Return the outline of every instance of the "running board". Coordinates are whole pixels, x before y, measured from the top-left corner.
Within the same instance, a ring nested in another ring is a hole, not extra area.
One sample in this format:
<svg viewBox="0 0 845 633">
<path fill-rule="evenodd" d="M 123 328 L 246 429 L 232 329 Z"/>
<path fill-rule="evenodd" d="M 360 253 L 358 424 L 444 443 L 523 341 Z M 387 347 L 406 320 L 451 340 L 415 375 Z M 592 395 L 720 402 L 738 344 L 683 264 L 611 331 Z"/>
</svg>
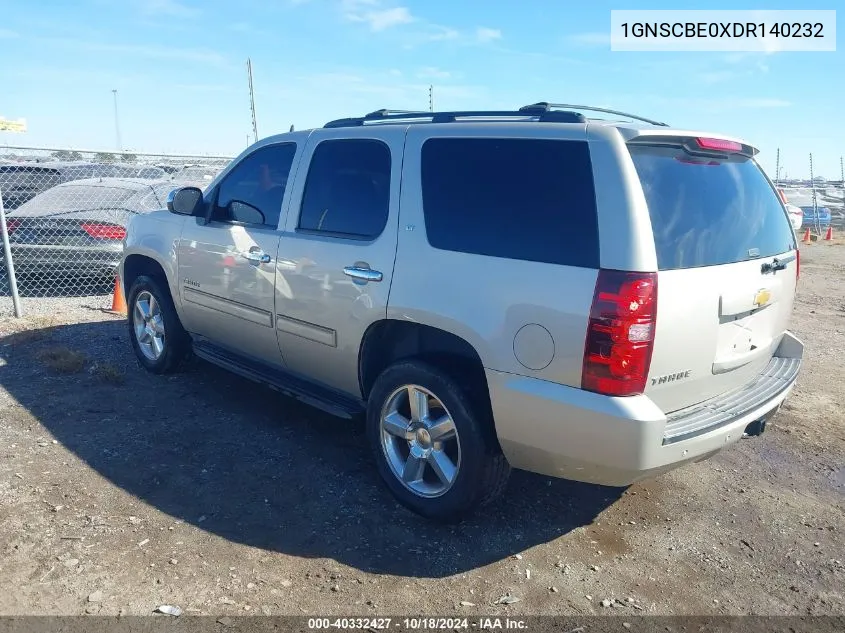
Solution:
<svg viewBox="0 0 845 633">
<path fill-rule="evenodd" d="M 263 384 L 288 396 L 340 418 L 352 419 L 364 413 L 367 407 L 364 402 L 326 387 L 321 386 L 264 363 L 245 358 L 204 341 L 194 341 L 193 350 L 197 357 L 255 382 Z"/>
</svg>

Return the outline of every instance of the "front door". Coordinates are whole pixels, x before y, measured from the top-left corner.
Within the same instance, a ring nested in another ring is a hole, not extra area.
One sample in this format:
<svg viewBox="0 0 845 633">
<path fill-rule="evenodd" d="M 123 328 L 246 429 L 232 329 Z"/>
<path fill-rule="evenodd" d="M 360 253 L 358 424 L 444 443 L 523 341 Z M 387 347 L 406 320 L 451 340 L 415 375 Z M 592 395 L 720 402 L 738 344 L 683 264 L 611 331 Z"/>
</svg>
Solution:
<svg viewBox="0 0 845 633">
<path fill-rule="evenodd" d="M 310 166 L 305 177 L 298 177 L 293 189 L 288 220 L 279 245 L 278 288 L 276 309 L 279 344 L 289 370 L 317 379 L 327 386 L 360 398 L 358 379 L 358 352 L 364 333 L 372 323 L 385 318 L 396 250 L 400 184 L 404 133 L 401 126 L 376 129 L 347 130 L 347 138 L 337 139 L 337 130 L 315 131 L 309 138 L 302 163 Z"/>
<path fill-rule="evenodd" d="M 296 153 L 296 143 L 289 142 L 260 147 L 239 161 L 206 196 L 209 207 L 207 224 L 198 219 L 188 219 L 180 240 L 178 258 L 180 289 L 184 325 L 190 332 L 200 335 L 221 346 L 255 359 L 277 365 L 283 365 L 274 328 L 276 258 L 280 235 L 278 229 L 288 178 Z"/>
</svg>

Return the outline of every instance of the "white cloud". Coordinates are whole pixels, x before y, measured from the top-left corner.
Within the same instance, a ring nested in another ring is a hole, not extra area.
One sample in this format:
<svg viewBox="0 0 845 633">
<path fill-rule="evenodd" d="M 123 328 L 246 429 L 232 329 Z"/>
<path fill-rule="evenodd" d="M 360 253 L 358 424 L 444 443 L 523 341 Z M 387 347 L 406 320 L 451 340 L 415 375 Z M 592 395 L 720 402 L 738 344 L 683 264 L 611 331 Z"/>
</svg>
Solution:
<svg viewBox="0 0 845 633">
<path fill-rule="evenodd" d="M 403 80 L 390 70 L 353 69 L 337 72 L 320 72 L 294 77 L 292 82 L 297 88 L 279 95 L 288 101 L 301 98 L 309 102 L 318 101 L 328 103 L 337 103 L 343 101 L 351 114 L 369 112 L 381 107 L 412 110 L 428 108 L 428 97 L 429 83 L 420 80 L 414 81 Z M 446 84 L 435 86 L 435 100 L 444 102 L 458 109 L 467 105 L 468 100 L 485 100 L 486 88 L 470 85 Z"/>
<path fill-rule="evenodd" d="M 699 82 L 710 85 L 732 80 L 740 76 L 739 74 L 733 71 L 727 70 L 721 71 L 718 70 L 714 71 L 700 73 L 697 78 Z"/>
<path fill-rule="evenodd" d="M 41 42 L 45 44 L 68 47 L 77 51 L 82 50 L 94 52 L 121 54 L 152 59 L 173 60 L 219 67 L 228 66 L 228 61 L 223 55 L 213 50 L 204 49 L 182 48 L 156 45 L 134 44 L 124 44 L 101 42 L 71 38 L 48 38 L 33 38 L 33 41 Z"/>
<path fill-rule="evenodd" d="M 741 99 L 736 102 L 737 107 L 750 108 L 778 108 L 789 107 L 793 104 L 786 100 L 770 98 L 750 98 L 746 99 Z"/>
<path fill-rule="evenodd" d="M 178 83 L 171 86 L 175 89 L 182 91 L 210 93 L 216 93 L 230 91 L 233 87 L 221 84 L 212 84 Z"/>
<path fill-rule="evenodd" d="M 407 7 L 379 8 L 377 0 L 343 0 L 341 8 L 347 20 L 369 24 L 371 31 L 378 32 L 400 25 L 410 23 L 416 20 Z"/>
<path fill-rule="evenodd" d="M 420 79 L 435 79 L 442 80 L 452 78 L 452 73 L 435 67 L 423 67 L 418 72 L 416 76 Z"/>
<path fill-rule="evenodd" d="M 476 38 L 478 42 L 485 43 L 501 39 L 502 35 L 501 30 L 485 27 L 478 27 L 476 30 Z"/>
<path fill-rule="evenodd" d="M 200 10 L 182 3 L 177 0 L 140 0 L 140 6 L 141 12 L 147 15 L 152 16 L 181 17 L 187 18 L 194 17 L 200 13 Z"/>
<path fill-rule="evenodd" d="M 415 19 L 406 7 L 398 7 L 379 11 L 374 11 L 366 14 L 365 19 L 369 24 L 372 31 L 379 31 L 403 24 L 412 23 Z"/>
<path fill-rule="evenodd" d="M 430 25 L 431 32 L 424 38 L 430 41 L 452 41 L 460 38 L 460 32 L 453 28 L 440 25 L 433 25 Z"/>
<path fill-rule="evenodd" d="M 611 39 L 609 32 L 584 32 L 571 35 L 566 38 L 568 42 L 581 46 L 593 46 L 597 47 L 610 46 Z"/>
</svg>

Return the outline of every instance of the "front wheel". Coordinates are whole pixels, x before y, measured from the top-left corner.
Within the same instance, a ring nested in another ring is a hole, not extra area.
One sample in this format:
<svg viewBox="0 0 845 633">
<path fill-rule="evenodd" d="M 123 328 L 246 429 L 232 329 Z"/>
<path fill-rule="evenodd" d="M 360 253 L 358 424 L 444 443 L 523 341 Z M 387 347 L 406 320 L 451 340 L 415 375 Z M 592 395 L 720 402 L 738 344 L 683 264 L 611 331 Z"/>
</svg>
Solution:
<svg viewBox="0 0 845 633">
<path fill-rule="evenodd" d="M 159 374 L 171 373 L 177 370 L 190 352 L 190 340 L 187 332 L 183 329 L 169 292 L 155 277 L 139 276 L 133 284 L 128 294 L 128 321 L 132 346 L 137 358 L 142 366 L 152 373 Z"/>
<path fill-rule="evenodd" d="M 484 419 L 482 411 L 451 376 L 431 365 L 417 361 L 402 361 L 386 369 L 376 381 L 368 400 L 367 433 L 379 472 L 391 492 L 399 502 L 416 513 L 431 519 L 447 522 L 457 521 L 478 507 L 492 501 L 504 490 L 510 471 L 509 466 L 492 436 L 491 421 Z"/>
</svg>

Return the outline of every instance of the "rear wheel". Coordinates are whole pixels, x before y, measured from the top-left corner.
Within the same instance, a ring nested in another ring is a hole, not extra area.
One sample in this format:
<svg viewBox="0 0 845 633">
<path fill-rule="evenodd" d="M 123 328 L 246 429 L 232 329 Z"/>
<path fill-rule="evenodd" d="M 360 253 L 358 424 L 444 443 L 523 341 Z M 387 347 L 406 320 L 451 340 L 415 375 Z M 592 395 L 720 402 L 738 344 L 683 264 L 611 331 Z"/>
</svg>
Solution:
<svg viewBox="0 0 845 633">
<path fill-rule="evenodd" d="M 398 501 L 416 513 L 431 519 L 450 522 L 459 520 L 476 508 L 495 499 L 504 489 L 511 470 L 494 439 L 481 410 L 451 376 L 432 366 L 418 361 L 402 361 L 386 369 L 375 382 L 368 401 L 367 433 L 380 475 Z"/>
<path fill-rule="evenodd" d="M 130 289 L 127 303 L 128 309 L 128 321 L 132 346 L 141 365 L 150 372 L 158 374 L 172 373 L 177 370 L 190 353 L 190 338 L 182 326 L 169 293 L 156 278 L 145 276 L 139 276 Z"/>
</svg>

